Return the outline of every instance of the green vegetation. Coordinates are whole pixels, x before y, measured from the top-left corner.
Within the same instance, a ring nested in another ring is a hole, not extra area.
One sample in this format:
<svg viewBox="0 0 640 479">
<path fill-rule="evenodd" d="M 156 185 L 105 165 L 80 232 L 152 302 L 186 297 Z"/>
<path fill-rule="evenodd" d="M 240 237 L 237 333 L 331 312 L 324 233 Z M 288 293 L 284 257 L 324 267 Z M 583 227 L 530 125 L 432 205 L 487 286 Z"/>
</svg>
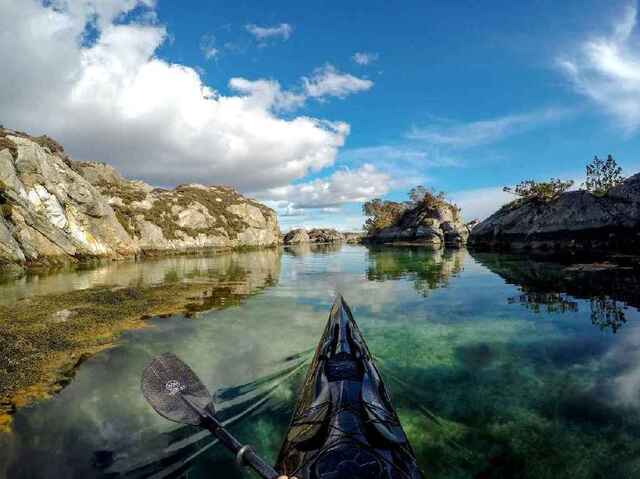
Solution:
<svg viewBox="0 0 640 479">
<path fill-rule="evenodd" d="M 434 212 L 441 208 L 445 208 L 449 209 L 454 220 L 458 221 L 460 217 L 460 208 L 446 200 L 446 195 L 443 191 L 438 192 L 420 185 L 411 189 L 409 193 L 409 201 L 402 203 L 391 201 L 384 201 L 378 198 L 365 202 L 362 208 L 363 214 L 368 217 L 364 226 L 365 231 L 370 235 L 385 228 L 397 225 L 400 221 L 405 213 L 416 210 L 422 210 Z"/>
<path fill-rule="evenodd" d="M 503 191 L 516 195 L 525 200 L 547 203 L 556 199 L 575 183 L 571 180 L 564 181 L 556 178 L 552 178 L 548 181 L 544 182 L 539 182 L 532 180 L 526 180 L 521 182 L 513 188 L 505 186 Z"/>
<path fill-rule="evenodd" d="M 503 191 L 516 195 L 520 198 L 502 207 L 501 210 L 510 210 L 521 206 L 524 202 L 533 201 L 544 203 L 552 202 L 574 185 L 574 181 L 570 180 L 565 181 L 552 177 L 549 181 L 524 180 L 514 187 L 503 186 Z M 596 156 L 586 167 L 586 181 L 581 186 L 594 195 L 600 197 L 605 196 L 610 189 L 622 183 L 625 179 L 621 169 L 610 154 L 605 161 Z"/>
<path fill-rule="evenodd" d="M 620 184 L 625 180 L 621 169 L 610 154 L 605 161 L 595 156 L 591 163 L 586 166 L 586 180 L 583 185 L 586 190 L 597 196 L 605 196 L 610 189 Z"/>
<path fill-rule="evenodd" d="M 382 229 L 396 224 L 407 208 L 405 204 L 391 201 L 384 201 L 377 198 L 372 200 L 368 201 L 363 204 L 363 215 L 370 217 L 365 221 L 364 229 L 368 234 L 372 234 Z"/>
</svg>

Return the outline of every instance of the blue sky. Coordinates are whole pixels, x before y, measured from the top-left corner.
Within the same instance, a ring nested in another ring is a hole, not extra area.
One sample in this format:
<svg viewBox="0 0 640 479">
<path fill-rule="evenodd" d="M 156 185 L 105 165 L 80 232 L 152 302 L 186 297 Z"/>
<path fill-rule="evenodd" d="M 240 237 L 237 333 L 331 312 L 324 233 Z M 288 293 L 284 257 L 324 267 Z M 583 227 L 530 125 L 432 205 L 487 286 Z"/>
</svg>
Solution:
<svg viewBox="0 0 640 479">
<path fill-rule="evenodd" d="M 51 2 L 4 0 L 0 4 L 13 45 L 0 46 L 0 60 L 12 66 L 0 105 L 6 125 L 57 135 L 75 157 L 109 161 L 128 174 L 163 186 L 185 181 L 230 184 L 278 209 L 283 230 L 295 226 L 331 226 L 355 230 L 362 224 L 361 201 L 377 196 L 402 200 L 413 185 L 422 184 L 446 191 L 462 208 L 467 219 L 486 216 L 508 198 L 500 189 L 524 179 L 558 177 L 581 181 L 585 164 L 595 155 L 613 154 L 628 175 L 640 171 L 638 132 L 640 121 L 640 56 L 637 52 L 636 3 L 627 1 L 514 1 L 298 2 L 239 2 L 123 0 Z M 28 48 L 35 42 L 52 43 L 58 76 L 48 86 L 37 80 L 42 70 L 53 67 Z M 50 90 L 67 101 L 63 106 L 47 96 L 33 114 L 24 113 L 32 100 Z M 33 26 L 39 17 L 56 26 L 34 38 Z M 8 83 L 13 78 L 34 77 L 19 92 Z M 65 121 L 53 119 L 53 111 L 69 110 Z"/>
</svg>

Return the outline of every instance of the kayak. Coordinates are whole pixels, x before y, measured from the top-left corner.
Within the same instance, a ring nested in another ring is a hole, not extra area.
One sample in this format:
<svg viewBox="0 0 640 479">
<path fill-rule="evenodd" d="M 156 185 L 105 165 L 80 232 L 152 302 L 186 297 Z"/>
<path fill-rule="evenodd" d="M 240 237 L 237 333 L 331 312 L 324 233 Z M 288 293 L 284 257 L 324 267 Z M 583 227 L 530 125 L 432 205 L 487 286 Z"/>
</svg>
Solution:
<svg viewBox="0 0 640 479">
<path fill-rule="evenodd" d="M 342 297 L 338 296 L 331 309 L 328 321 L 303 385 L 288 431 L 281 448 L 275 469 L 286 475 L 302 479 L 420 479 L 424 477 L 417 464 L 415 456 L 363 337 L 356 324 L 350 309 Z"/>
</svg>

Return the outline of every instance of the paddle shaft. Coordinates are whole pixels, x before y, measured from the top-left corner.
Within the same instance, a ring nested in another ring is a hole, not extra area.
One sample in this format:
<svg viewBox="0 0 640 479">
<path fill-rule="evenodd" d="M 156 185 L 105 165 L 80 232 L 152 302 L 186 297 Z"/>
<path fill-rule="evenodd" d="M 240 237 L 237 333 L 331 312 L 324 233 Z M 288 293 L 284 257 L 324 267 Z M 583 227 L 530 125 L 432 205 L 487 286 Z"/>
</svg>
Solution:
<svg viewBox="0 0 640 479">
<path fill-rule="evenodd" d="M 238 461 L 241 465 L 247 465 L 250 467 L 264 479 L 277 479 L 280 475 L 275 469 L 258 456 L 253 449 L 249 446 L 241 444 L 233 435 L 228 432 L 209 410 L 206 410 L 206 414 L 203 418 L 202 425 L 206 428 L 219 439 L 221 443 L 235 454 Z"/>
</svg>

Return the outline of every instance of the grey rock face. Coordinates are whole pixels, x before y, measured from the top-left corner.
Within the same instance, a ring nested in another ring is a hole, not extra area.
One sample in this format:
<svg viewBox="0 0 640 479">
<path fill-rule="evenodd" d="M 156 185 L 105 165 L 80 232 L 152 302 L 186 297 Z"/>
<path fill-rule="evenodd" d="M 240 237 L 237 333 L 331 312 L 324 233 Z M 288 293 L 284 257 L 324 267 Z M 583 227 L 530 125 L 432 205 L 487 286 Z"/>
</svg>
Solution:
<svg viewBox="0 0 640 479">
<path fill-rule="evenodd" d="M 309 235 L 305 229 L 294 229 L 286 233 L 283 240 L 284 244 L 292 244 L 309 243 L 310 241 Z"/>
<path fill-rule="evenodd" d="M 199 185 L 182 185 L 171 191 L 158 189 L 139 181 L 126 180 L 112 167 L 101 163 L 71 161 L 65 154 L 61 146 L 46 137 L 36 138 L 10 130 L 0 129 L 0 235 L 0 267 L 73 262 L 89 258 L 123 258 L 149 253 L 174 253 L 212 248 L 227 248 L 271 246 L 280 242 L 277 217 L 274 211 L 225 187 L 207 187 Z"/>
<path fill-rule="evenodd" d="M 289 231 L 284 237 L 284 243 L 287 244 L 314 243 L 327 243 L 340 242 L 346 240 L 343 234 L 334 229 L 312 229 L 308 231 L 301 228 Z"/>
<path fill-rule="evenodd" d="M 640 174 L 636 174 L 617 187 L 612 188 L 605 197 L 597 197 L 586 191 L 572 191 L 564 193 L 554 201 L 547 203 L 529 201 L 507 205 L 473 228 L 469 242 L 473 247 L 494 249 L 581 250 L 603 250 L 636 251 L 640 241 Z"/>
<path fill-rule="evenodd" d="M 443 246 L 452 247 L 461 247 L 466 243 L 469 232 L 468 227 L 463 223 L 452 205 L 443 204 L 436 207 L 419 206 L 413 209 L 408 209 L 402 216 L 396 225 L 381 229 L 374 234 L 366 238 L 367 241 L 378 243 L 407 243 L 424 245 L 433 248 L 439 248 Z"/>
<path fill-rule="evenodd" d="M 308 234 L 311 242 L 316 243 L 325 243 L 340 242 L 344 240 L 344 236 L 341 233 L 334 229 L 322 228 L 315 229 L 311 229 Z"/>
</svg>

